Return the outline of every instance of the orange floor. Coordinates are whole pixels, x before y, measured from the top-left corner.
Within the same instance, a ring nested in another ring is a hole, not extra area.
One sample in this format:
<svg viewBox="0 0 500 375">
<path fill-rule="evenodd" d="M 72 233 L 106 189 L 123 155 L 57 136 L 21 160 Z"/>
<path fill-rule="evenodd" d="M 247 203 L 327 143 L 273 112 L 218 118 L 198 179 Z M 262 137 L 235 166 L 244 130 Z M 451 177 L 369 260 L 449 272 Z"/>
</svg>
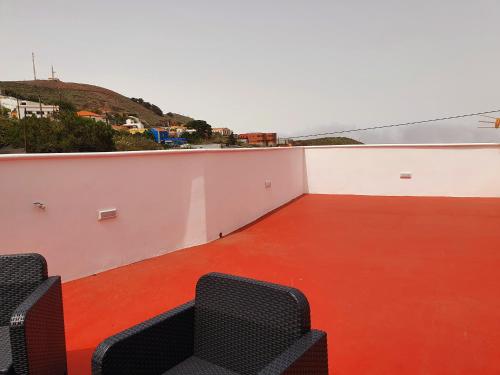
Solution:
<svg viewBox="0 0 500 375">
<path fill-rule="evenodd" d="M 376 197 L 306 195 L 249 226 L 220 240 L 68 283 L 63 285 L 70 375 L 89 374 L 91 353 L 97 344 L 106 337 L 193 298 L 195 282 L 200 275 L 212 271 L 226 272 L 294 286 L 305 292 L 311 304 L 313 327 L 328 331 L 330 373 L 340 374 L 500 374 L 500 199 Z"/>
</svg>

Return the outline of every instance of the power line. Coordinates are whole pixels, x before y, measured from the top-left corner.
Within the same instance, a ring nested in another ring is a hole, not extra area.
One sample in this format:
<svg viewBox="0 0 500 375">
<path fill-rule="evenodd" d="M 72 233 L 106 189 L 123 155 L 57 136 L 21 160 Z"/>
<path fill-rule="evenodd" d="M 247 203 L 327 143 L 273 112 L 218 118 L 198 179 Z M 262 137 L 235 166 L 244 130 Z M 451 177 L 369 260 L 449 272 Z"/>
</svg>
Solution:
<svg viewBox="0 0 500 375">
<path fill-rule="evenodd" d="M 447 120 L 462 118 L 470 117 L 489 114 L 496 113 L 500 112 L 500 108 L 496 110 L 493 110 L 481 112 L 450 116 L 424 120 L 402 123 L 393 124 L 387 125 L 374 126 L 363 128 L 342 130 L 329 132 L 306 135 L 295 136 L 289 137 L 293 139 L 296 138 L 304 138 L 318 136 L 347 133 L 362 131 L 379 129 L 397 127 L 408 126 L 428 123 Z"/>
</svg>

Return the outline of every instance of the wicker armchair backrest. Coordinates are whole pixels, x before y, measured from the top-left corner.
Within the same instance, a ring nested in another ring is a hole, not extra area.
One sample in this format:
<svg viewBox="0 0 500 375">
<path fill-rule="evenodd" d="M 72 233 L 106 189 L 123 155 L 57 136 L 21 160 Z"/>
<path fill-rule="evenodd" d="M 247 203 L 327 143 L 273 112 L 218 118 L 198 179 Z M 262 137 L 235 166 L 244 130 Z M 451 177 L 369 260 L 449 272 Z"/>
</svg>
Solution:
<svg viewBox="0 0 500 375">
<path fill-rule="evenodd" d="M 11 316 L 14 311 L 43 281 L 47 279 L 47 264 L 43 256 L 36 254 L 17 254 L 13 255 L 0 255 L 0 326 L 5 326 L 9 325 Z"/>
<path fill-rule="evenodd" d="M 305 296 L 298 289 L 217 273 L 211 273 L 199 279 L 196 290 L 195 311 L 195 355 L 213 363 L 241 374 L 255 374 L 304 334 L 310 330 L 310 318 L 309 305 Z"/>
</svg>

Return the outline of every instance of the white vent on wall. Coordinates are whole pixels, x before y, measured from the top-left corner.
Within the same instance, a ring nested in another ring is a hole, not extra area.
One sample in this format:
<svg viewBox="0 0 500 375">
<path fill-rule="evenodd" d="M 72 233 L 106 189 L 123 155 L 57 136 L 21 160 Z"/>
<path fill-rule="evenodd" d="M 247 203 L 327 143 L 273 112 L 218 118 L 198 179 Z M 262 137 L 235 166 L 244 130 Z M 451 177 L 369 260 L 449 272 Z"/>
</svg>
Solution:
<svg viewBox="0 0 500 375">
<path fill-rule="evenodd" d="M 116 218 L 117 214 L 117 209 L 115 208 L 111 208 L 113 209 L 109 209 L 99 210 L 98 213 L 98 220 L 104 220 L 109 219 Z"/>
<path fill-rule="evenodd" d="M 401 172 L 400 175 L 400 179 L 412 179 L 412 173 L 410 172 Z"/>
</svg>

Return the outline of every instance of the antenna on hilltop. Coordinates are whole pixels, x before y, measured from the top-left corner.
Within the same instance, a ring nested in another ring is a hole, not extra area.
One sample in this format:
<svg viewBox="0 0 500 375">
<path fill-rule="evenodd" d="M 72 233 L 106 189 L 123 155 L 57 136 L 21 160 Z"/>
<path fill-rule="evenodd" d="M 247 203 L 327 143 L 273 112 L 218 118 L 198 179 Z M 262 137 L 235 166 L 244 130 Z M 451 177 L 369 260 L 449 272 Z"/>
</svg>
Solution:
<svg viewBox="0 0 500 375">
<path fill-rule="evenodd" d="M 35 61 L 35 55 L 33 51 L 32 54 L 32 58 L 33 72 L 34 80 L 37 80 L 36 74 Z"/>
<path fill-rule="evenodd" d="M 59 79 L 55 76 L 56 70 L 55 72 L 52 64 L 51 67 L 51 77 L 49 77 L 49 80 L 55 81 L 59 81 Z"/>
</svg>

